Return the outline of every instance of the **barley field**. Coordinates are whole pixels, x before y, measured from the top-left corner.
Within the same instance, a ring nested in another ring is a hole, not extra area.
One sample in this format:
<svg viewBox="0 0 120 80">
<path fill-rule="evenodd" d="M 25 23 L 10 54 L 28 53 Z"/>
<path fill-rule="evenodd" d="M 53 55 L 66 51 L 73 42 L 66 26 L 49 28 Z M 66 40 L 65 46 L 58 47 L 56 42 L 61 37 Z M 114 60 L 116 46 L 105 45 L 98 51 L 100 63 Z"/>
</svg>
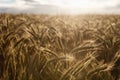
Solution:
<svg viewBox="0 0 120 80">
<path fill-rule="evenodd" d="M 74 16 L 66 15 L 42 15 L 22 14 L 0 14 L 0 80 L 120 80 L 120 15 L 78 15 Z"/>
</svg>

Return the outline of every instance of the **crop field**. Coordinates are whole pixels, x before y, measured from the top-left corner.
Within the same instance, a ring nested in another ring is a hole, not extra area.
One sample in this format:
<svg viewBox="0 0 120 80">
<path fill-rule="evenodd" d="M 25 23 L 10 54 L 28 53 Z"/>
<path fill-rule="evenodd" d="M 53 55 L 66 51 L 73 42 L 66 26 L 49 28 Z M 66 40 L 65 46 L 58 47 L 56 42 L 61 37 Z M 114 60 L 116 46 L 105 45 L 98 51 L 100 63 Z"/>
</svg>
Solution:
<svg viewBox="0 0 120 80">
<path fill-rule="evenodd" d="M 23 14 L 0 14 L 0 80 L 120 80 L 120 15 L 65 15 L 43 15 Z"/>
</svg>

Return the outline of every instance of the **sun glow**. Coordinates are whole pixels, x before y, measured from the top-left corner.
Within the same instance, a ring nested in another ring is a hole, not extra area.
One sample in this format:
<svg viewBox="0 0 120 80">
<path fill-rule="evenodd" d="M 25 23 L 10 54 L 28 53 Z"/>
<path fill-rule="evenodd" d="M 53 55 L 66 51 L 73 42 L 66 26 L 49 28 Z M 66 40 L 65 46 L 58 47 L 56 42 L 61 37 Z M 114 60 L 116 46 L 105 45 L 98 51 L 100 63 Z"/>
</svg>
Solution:
<svg viewBox="0 0 120 80">
<path fill-rule="evenodd" d="M 97 9 L 101 10 L 99 9 L 105 9 L 109 7 L 114 7 L 119 4 L 119 0 L 35 0 L 39 3 L 45 5 L 53 5 L 58 6 L 63 8 L 72 9 L 78 9 L 76 10 L 80 9 L 84 11 L 85 9 L 90 10 L 99 10 Z"/>
<path fill-rule="evenodd" d="M 50 12 L 51 10 L 50 10 L 52 6 L 52 10 L 55 10 L 54 13 L 56 10 L 56 13 L 59 9 L 60 12 L 67 13 L 113 13 L 111 12 L 115 13 L 116 11 L 116 13 L 120 12 L 119 8 L 120 0 L 0 0 L 0 7 L 7 8 L 11 8 L 11 9 L 15 8 L 21 10 L 25 10 L 29 9 L 27 10 L 34 9 L 40 9 L 40 10 L 35 11 L 37 12 L 41 10 L 42 11 Z M 42 10 L 41 9 L 42 8 Z"/>
</svg>

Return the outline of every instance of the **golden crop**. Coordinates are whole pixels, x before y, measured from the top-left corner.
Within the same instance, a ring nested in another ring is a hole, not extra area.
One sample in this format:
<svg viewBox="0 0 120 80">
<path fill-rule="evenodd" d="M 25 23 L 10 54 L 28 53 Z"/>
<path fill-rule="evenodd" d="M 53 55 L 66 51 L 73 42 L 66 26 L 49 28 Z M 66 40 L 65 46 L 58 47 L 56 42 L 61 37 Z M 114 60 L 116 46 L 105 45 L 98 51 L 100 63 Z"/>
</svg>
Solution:
<svg viewBox="0 0 120 80">
<path fill-rule="evenodd" d="M 0 80 L 119 80 L 120 76 L 120 16 L 118 15 L 85 15 L 73 16 L 69 16 L 57 15 L 59 16 L 51 15 L 34 15 L 20 14 L 16 15 L 10 14 L 0 14 Z"/>
</svg>

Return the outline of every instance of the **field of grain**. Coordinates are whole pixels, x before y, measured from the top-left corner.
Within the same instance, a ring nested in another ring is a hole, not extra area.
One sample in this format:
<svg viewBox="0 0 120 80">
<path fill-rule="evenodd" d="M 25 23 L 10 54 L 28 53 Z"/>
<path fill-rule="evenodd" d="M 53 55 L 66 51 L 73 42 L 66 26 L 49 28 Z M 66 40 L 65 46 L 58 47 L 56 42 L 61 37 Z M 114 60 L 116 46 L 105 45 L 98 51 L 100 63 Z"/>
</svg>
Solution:
<svg viewBox="0 0 120 80">
<path fill-rule="evenodd" d="M 38 15 L 20 14 L 16 15 L 10 14 L 0 14 L 0 80 L 119 80 L 120 76 L 120 16 L 118 15 L 79 15 L 75 16 L 65 15 Z"/>
</svg>

